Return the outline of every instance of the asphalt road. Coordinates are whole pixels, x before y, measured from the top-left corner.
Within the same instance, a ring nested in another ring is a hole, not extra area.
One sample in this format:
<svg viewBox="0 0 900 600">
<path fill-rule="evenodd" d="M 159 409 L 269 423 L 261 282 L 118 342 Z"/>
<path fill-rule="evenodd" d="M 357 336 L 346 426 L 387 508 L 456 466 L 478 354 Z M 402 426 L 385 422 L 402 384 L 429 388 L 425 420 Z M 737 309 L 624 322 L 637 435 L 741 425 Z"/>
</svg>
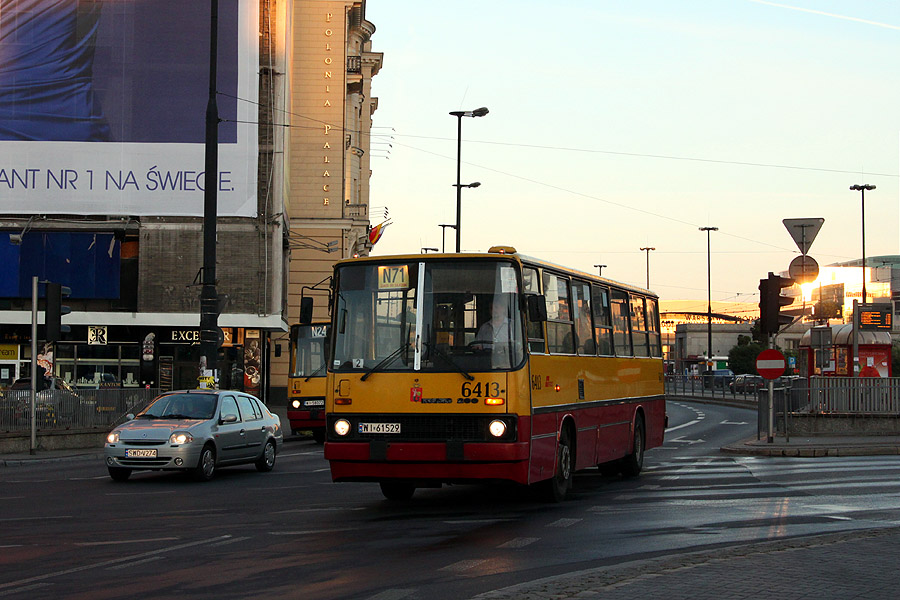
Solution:
<svg viewBox="0 0 900 600">
<path fill-rule="evenodd" d="M 644 473 L 638 478 L 605 477 L 593 469 L 578 474 L 571 497 L 561 504 L 545 504 L 526 489 L 514 486 L 457 486 L 417 491 L 411 504 L 394 504 L 383 499 L 377 484 L 333 484 L 320 446 L 310 441 L 288 441 L 272 473 L 257 473 L 253 467 L 224 468 L 210 483 L 194 483 L 174 474 L 136 474 L 126 483 L 111 482 L 101 461 L 58 463 L 0 469 L 0 598 L 166 598 L 186 594 L 194 598 L 417 599 L 466 598 L 530 581 L 600 566 L 763 541 L 892 526 L 899 522 L 900 462 L 899 457 L 793 458 L 743 457 L 720 454 L 718 447 L 755 434 L 755 411 L 678 401 L 669 403 L 670 426 L 664 446 L 647 452 Z"/>
</svg>

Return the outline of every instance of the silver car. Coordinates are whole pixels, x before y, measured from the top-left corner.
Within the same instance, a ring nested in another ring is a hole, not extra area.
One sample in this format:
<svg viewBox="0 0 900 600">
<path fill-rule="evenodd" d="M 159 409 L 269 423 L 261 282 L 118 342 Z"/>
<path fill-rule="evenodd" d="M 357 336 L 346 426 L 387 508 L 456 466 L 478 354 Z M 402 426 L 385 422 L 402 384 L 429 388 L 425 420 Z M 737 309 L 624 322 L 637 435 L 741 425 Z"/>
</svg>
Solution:
<svg viewBox="0 0 900 600">
<path fill-rule="evenodd" d="M 279 416 L 270 412 L 264 404 L 254 396 L 242 392 L 223 390 L 187 390 L 166 393 L 156 398 L 144 409 L 108 434 L 105 446 L 105 458 L 110 476 L 115 481 L 126 481 L 134 470 L 181 470 L 191 472 L 197 480 L 211 480 L 217 468 L 221 466 L 253 463 L 259 471 L 270 471 L 274 467 L 276 456 L 283 442 L 283 432 Z"/>
</svg>

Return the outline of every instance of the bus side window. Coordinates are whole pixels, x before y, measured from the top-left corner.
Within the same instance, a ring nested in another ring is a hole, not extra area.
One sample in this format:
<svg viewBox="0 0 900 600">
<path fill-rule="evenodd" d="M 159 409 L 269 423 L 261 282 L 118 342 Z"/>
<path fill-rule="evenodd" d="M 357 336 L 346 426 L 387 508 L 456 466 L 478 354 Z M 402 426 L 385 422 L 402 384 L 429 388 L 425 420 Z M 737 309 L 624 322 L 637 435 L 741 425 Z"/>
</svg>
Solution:
<svg viewBox="0 0 900 600">
<path fill-rule="evenodd" d="M 572 282 L 572 296 L 573 300 L 572 304 L 574 313 L 574 321 L 576 336 L 576 350 L 579 355 L 596 355 L 596 345 L 594 339 L 592 323 L 590 287 L 587 283 L 581 282 Z"/>
<path fill-rule="evenodd" d="M 629 316 L 628 293 L 624 291 L 613 289 L 611 295 L 611 311 L 615 348 L 617 356 L 633 356 L 631 337 L 631 329 Z"/>
<path fill-rule="evenodd" d="M 609 291 L 607 287 L 594 286 L 592 289 L 594 324 L 596 337 L 598 344 L 598 354 L 610 356 L 615 354 L 613 349 Z"/>
<path fill-rule="evenodd" d="M 565 354 L 574 354 L 575 350 L 572 315 L 568 279 L 544 271 L 543 280 L 547 310 L 547 345 L 550 353 Z"/>
<path fill-rule="evenodd" d="M 631 317 L 634 351 L 634 355 L 644 357 L 650 356 L 648 343 L 649 339 L 645 307 L 645 298 L 637 296 L 631 296 L 630 306 L 631 310 Z"/>
<path fill-rule="evenodd" d="M 546 346 L 544 336 L 543 321 L 535 321 L 527 320 L 527 333 L 529 352 L 542 354 L 546 352 Z M 523 268 L 523 290 L 526 295 L 540 295 L 539 279 L 537 269 L 531 268 Z"/>
<path fill-rule="evenodd" d="M 658 306 L 658 300 L 651 298 L 647 300 L 647 326 L 650 344 L 650 355 L 653 357 L 662 357 L 659 315 Z"/>
</svg>

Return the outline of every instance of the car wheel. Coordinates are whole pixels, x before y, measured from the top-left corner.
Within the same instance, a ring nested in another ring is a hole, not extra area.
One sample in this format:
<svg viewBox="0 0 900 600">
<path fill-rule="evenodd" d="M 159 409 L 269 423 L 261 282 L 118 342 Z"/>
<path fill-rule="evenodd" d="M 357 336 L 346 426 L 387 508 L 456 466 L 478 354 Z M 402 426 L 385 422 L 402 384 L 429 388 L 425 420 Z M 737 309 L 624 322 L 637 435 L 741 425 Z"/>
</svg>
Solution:
<svg viewBox="0 0 900 600">
<path fill-rule="evenodd" d="M 133 470 L 127 468 L 115 467 L 108 467 L 109 476 L 115 481 L 120 482 L 128 480 Z"/>
<path fill-rule="evenodd" d="M 262 454 L 260 457 L 255 463 L 257 470 L 261 472 L 268 472 L 272 470 L 274 466 L 276 458 L 276 449 L 275 444 L 272 440 L 268 440 L 265 446 Z"/>
<path fill-rule="evenodd" d="M 568 490 L 572 485 L 574 466 L 574 457 L 569 436 L 568 428 L 564 427 L 560 435 L 557 447 L 556 466 L 554 476 L 549 480 L 544 482 L 545 490 L 545 500 L 552 502 L 561 502 L 564 498 Z"/>
<path fill-rule="evenodd" d="M 644 425 L 642 416 L 638 415 L 635 420 L 634 432 L 632 446 L 632 453 L 628 455 L 623 459 L 622 466 L 622 472 L 624 476 L 629 477 L 637 476 L 641 472 L 643 463 L 645 443 L 645 438 Z"/>
<path fill-rule="evenodd" d="M 393 501 L 407 501 L 411 499 L 416 489 L 413 483 L 406 481 L 383 480 L 379 482 L 381 490 L 386 499 Z"/>
<path fill-rule="evenodd" d="M 212 479 L 215 473 L 216 465 L 216 452 L 213 446 L 208 444 L 203 448 L 197 465 L 193 471 L 194 478 L 199 481 L 208 481 Z"/>
</svg>

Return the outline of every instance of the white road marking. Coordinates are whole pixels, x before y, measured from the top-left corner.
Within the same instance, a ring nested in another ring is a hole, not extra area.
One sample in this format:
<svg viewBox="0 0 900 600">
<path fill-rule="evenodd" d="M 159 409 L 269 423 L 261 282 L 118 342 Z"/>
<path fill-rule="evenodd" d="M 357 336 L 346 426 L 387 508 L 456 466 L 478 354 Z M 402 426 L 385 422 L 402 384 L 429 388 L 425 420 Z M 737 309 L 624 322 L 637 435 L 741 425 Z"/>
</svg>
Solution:
<svg viewBox="0 0 900 600">
<path fill-rule="evenodd" d="M 540 540 L 540 538 L 535 538 L 526 537 L 522 538 L 515 538 L 496 547 L 500 548 L 519 548 L 524 547 Z"/>
<path fill-rule="evenodd" d="M 563 518 L 548 524 L 547 527 L 569 527 L 573 525 L 582 521 L 584 519 L 578 518 Z"/>
<path fill-rule="evenodd" d="M 66 515 L 64 516 L 44 516 L 26 517 L 22 517 L 0 518 L 0 522 L 13 522 L 35 520 L 62 519 L 70 519 L 75 517 Z"/>
<path fill-rule="evenodd" d="M 472 559 L 470 560 L 463 560 L 446 566 L 439 569 L 441 571 L 447 571 L 460 572 L 472 569 L 485 562 L 486 562 L 486 559 Z"/>
<path fill-rule="evenodd" d="M 102 568 L 125 563 L 134 563 L 148 557 L 154 556 L 187 548 L 220 541 L 232 537 L 229 535 L 224 535 L 211 538 L 177 545 L 152 551 L 84 565 L 27 578 L 0 584 L 0 590 L 15 588 L 28 584 L 66 575 L 98 568 Z"/>
<path fill-rule="evenodd" d="M 116 545 L 136 543 L 158 542 L 163 541 L 173 541 L 181 538 L 176 537 L 166 537 L 162 538 L 154 538 L 142 539 L 124 540 L 104 541 L 75 543 L 76 546 L 91 546 L 112 545 Z"/>
<path fill-rule="evenodd" d="M 250 536 L 242 536 L 219 542 L 210 545 L 214 547 L 219 547 L 250 539 Z"/>
<path fill-rule="evenodd" d="M 336 528 L 332 529 L 309 530 L 291 531 L 273 531 L 269 532 L 269 535 L 283 536 L 306 535 L 341 532 L 348 531 L 354 531 L 356 528 Z"/>
<path fill-rule="evenodd" d="M 108 567 L 107 570 L 117 570 L 131 568 L 137 565 L 143 564 L 166 558 L 163 556 L 152 556 L 154 557 L 149 557 L 142 560 L 135 561 L 115 566 Z"/>
<path fill-rule="evenodd" d="M 694 425 L 700 422 L 701 419 L 696 419 L 691 421 L 690 421 L 677 426 L 671 427 L 665 430 L 665 433 L 667 433 L 686 427 Z"/>
<path fill-rule="evenodd" d="M 401 600 L 411 595 L 416 592 L 416 589 L 409 589 L 397 588 L 395 589 L 386 590 L 368 598 L 367 600 Z"/>
<path fill-rule="evenodd" d="M 40 583 L 12 590 L 9 590 L 4 592 L 0 592 L 0 596 L 5 596 L 15 594 L 47 587 L 54 585 L 50 583 Z"/>
<path fill-rule="evenodd" d="M 160 495 L 175 494 L 177 490 L 168 490 L 170 491 L 147 492 L 112 492 L 104 494 L 107 496 L 131 496 L 154 495 Z"/>
</svg>

